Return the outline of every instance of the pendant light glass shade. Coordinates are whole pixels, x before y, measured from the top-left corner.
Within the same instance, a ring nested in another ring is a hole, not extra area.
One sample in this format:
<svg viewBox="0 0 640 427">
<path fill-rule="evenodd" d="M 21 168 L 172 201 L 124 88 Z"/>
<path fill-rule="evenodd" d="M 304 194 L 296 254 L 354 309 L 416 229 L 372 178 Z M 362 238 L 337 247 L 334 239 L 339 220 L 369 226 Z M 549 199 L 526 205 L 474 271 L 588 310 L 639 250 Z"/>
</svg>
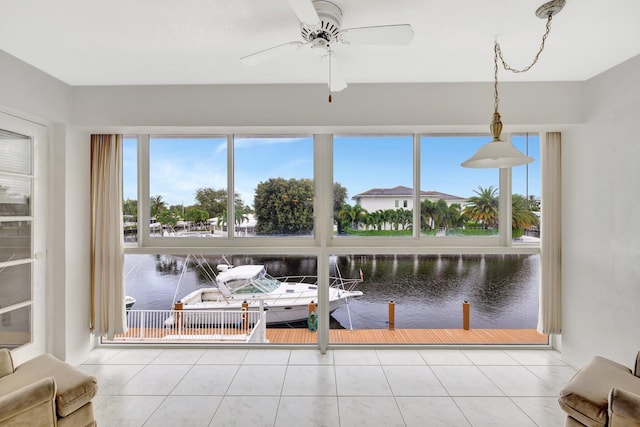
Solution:
<svg viewBox="0 0 640 427">
<path fill-rule="evenodd" d="M 534 159 L 523 154 L 519 151 L 509 142 L 502 141 L 500 137 L 502 126 L 500 115 L 497 111 L 494 113 L 492 122 L 490 127 L 493 136 L 493 140 L 484 145 L 470 158 L 461 164 L 461 166 L 471 168 L 505 168 L 527 164 L 533 162 Z"/>
<path fill-rule="evenodd" d="M 494 139 L 480 148 L 473 156 L 461 164 L 461 166 L 471 168 L 505 168 L 527 164 L 535 160 L 531 157 L 526 156 L 516 149 L 510 142 L 506 142 L 499 139 Z"/>
</svg>

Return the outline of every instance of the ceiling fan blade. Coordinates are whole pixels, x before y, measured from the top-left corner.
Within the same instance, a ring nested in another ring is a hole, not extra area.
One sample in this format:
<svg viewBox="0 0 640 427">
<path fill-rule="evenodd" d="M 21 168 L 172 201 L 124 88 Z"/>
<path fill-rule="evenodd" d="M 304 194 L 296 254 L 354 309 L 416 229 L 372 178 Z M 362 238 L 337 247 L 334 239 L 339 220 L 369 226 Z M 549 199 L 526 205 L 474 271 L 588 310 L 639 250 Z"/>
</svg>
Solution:
<svg viewBox="0 0 640 427">
<path fill-rule="evenodd" d="M 240 58 L 240 61 L 246 65 L 254 65 L 268 61 L 285 54 L 297 50 L 306 44 L 298 41 L 293 41 L 256 52 Z"/>
<path fill-rule="evenodd" d="M 320 25 L 320 19 L 314 6 L 311 0 L 288 0 L 289 5 L 294 12 L 302 23 L 310 25 Z"/>
<path fill-rule="evenodd" d="M 330 57 L 330 72 L 329 79 L 328 83 L 330 92 L 337 92 L 341 91 L 347 87 L 347 83 L 344 77 L 342 70 L 336 57 L 332 52 L 329 53 Z"/>
<path fill-rule="evenodd" d="M 405 45 L 410 43 L 414 35 L 414 32 L 410 24 L 400 24 L 396 25 L 390 25 L 363 27 L 340 30 L 339 36 L 339 40 L 346 44 L 369 44 L 392 45 Z"/>
</svg>

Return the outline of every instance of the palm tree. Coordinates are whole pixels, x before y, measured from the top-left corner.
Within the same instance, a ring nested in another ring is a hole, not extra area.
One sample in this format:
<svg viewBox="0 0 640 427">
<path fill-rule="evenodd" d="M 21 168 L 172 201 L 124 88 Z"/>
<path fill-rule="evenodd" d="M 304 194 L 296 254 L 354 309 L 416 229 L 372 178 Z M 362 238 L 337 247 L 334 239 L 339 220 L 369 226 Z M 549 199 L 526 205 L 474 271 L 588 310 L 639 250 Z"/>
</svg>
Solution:
<svg viewBox="0 0 640 427">
<path fill-rule="evenodd" d="M 512 194 L 512 229 L 525 229 L 530 227 L 533 225 L 538 225 L 539 221 L 538 217 L 534 214 L 529 201 L 523 196 L 519 194 Z"/>
<path fill-rule="evenodd" d="M 538 197 L 537 199 L 535 195 L 529 195 L 527 202 L 527 206 L 530 211 L 535 212 L 539 212 L 540 210 L 540 200 Z"/>
<path fill-rule="evenodd" d="M 467 218 L 462 212 L 462 206 L 458 203 L 454 203 L 448 207 L 446 216 L 447 222 L 448 227 L 458 228 L 462 228 L 465 223 Z"/>
<path fill-rule="evenodd" d="M 227 212 L 225 208 L 217 217 L 217 223 L 220 228 L 221 232 L 223 230 L 223 226 L 224 228 L 227 224 Z"/>
<path fill-rule="evenodd" d="M 244 208 L 237 208 L 234 210 L 234 214 L 235 220 L 234 218 L 235 224 L 236 226 L 240 226 L 244 221 L 248 221 L 248 215 L 245 213 Z"/>
<path fill-rule="evenodd" d="M 447 221 L 449 208 L 445 200 L 440 199 L 435 202 L 427 199 L 421 202 L 421 215 L 423 224 L 422 225 L 424 229 L 430 229 L 434 228 L 447 227 Z"/>
<path fill-rule="evenodd" d="M 412 225 L 413 217 L 413 211 L 411 210 L 399 209 L 399 214 L 400 224 L 403 230 L 407 229 Z"/>
<path fill-rule="evenodd" d="M 464 210 L 464 214 L 468 216 L 472 220 L 476 222 L 481 222 L 485 228 L 492 228 L 496 226 L 498 222 L 499 213 L 498 208 L 498 203 L 497 188 L 490 186 L 488 188 L 484 188 L 478 185 L 478 189 L 473 191 L 478 195 L 470 197 Z"/>
<path fill-rule="evenodd" d="M 339 219 L 343 220 L 350 221 L 352 229 L 357 229 L 360 222 L 363 221 L 367 214 L 367 211 L 358 204 L 352 206 L 348 204 L 344 204 L 342 208 L 338 214 Z"/>
<path fill-rule="evenodd" d="M 378 231 L 382 230 L 382 228 L 384 225 L 384 214 L 382 210 L 377 210 L 369 214 L 370 218 L 371 217 L 372 224 Z"/>
<path fill-rule="evenodd" d="M 392 227 L 392 229 L 397 231 L 399 229 L 399 225 L 401 221 L 401 213 L 402 209 L 398 209 L 394 210 L 390 209 L 388 211 L 388 220 L 390 223 Z"/>
<path fill-rule="evenodd" d="M 157 215 L 161 212 L 166 210 L 167 206 L 166 202 L 162 200 L 162 196 L 161 195 L 157 195 L 155 196 L 151 196 L 150 199 L 150 213 L 152 217 L 156 216 Z"/>
</svg>

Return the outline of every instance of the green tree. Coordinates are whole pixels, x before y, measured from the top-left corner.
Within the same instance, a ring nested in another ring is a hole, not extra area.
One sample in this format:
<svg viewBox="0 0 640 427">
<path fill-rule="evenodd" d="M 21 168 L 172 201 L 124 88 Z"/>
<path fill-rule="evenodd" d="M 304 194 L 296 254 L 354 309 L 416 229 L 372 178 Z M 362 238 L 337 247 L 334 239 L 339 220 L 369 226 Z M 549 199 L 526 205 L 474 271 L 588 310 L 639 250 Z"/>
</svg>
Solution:
<svg viewBox="0 0 640 427">
<path fill-rule="evenodd" d="M 384 211 L 382 210 L 377 210 L 369 214 L 369 215 L 372 219 L 371 221 L 373 226 L 379 231 L 381 231 L 385 224 L 385 218 Z"/>
<path fill-rule="evenodd" d="M 269 235 L 280 234 L 291 234 L 295 235 L 312 233 L 313 227 L 313 210 L 314 190 L 313 181 L 307 178 L 299 179 L 270 178 L 269 180 L 259 183 L 256 189 L 254 201 L 255 216 L 257 221 L 256 228 L 256 233 Z"/>
<path fill-rule="evenodd" d="M 336 181 L 333 186 L 333 212 L 334 220 L 337 225 L 339 235 L 344 231 L 342 230 L 343 224 L 339 217 L 339 213 L 343 206 L 346 202 L 348 193 L 346 188 Z"/>
<path fill-rule="evenodd" d="M 179 217 L 175 212 L 167 210 L 164 210 L 159 212 L 156 216 L 157 221 L 161 224 L 164 225 L 170 225 L 171 227 L 175 227 L 179 218 Z"/>
<path fill-rule="evenodd" d="M 538 225 L 539 221 L 538 216 L 533 213 L 529 200 L 522 195 L 518 194 L 512 194 L 512 228 L 515 230 L 528 228 L 534 225 Z"/>
<path fill-rule="evenodd" d="M 162 212 L 167 210 L 167 203 L 163 200 L 161 195 L 157 195 L 155 196 L 151 196 L 150 199 L 150 211 L 151 217 L 157 217 L 158 214 Z"/>
<path fill-rule="evenodd" d="M 473 221 L 482 223 L 485 228 L 493 228 L 497 225 L 499 215 L 497 189 L 492 186 L 485 188 L 478 186 L 478 189 L 474 190 L 475 196 L 470 197 L 464 209 L 464 214 L 468 216 Z"/>
<path fill-rule="evenodd" d="M 529 195 L 527 201 L 527 205 L 528 209 L 532 212 L 539 212 L 540 210 L 540 199 L 538 198 L 534 195 Z"/>
<path fill-rule="evenodd" d="M 447 226 L 455 228 L 462 228 L 466 222 L 468 218 L 463 213 L 462 206 L 458 203 L 452 203 L 448 208 L 446 218 L 447 216 Z"/>
<path fill-rule="evenodd" d="M 196 190 L 195 198 L 200 208 L 206 210 L 212 217 L 216 217 L 225 210 L 227 209 L 227 200 L 228 194 L 226 189 L 202 188 Z M 235 193 L 234 202 L 235 209 L 243 209 L 243 203 L 239 193 Z"/>
<path fill-rule="evenodd" d="M 243 222 L 248 220 L 248 215 L 243 208 L 239 208 L 234 210 L 234 224 L 237 226 L 241 225 Z M 227 224 L 228 220 L 228 213 L 226 209 L 218 216 L 218 223 L 221 228 Z"/>
<path fill-rule="evenodd" d="M 442 227 L 446 227 L 447 223 L 446 222 L 449 208 L 444 200 L 440 199 L 436 201 L 426 199 L 421 202 L 421 226 L 423 230 L 430 229 L 434 229 Z"/>
<path fill-rule="evenodd" d="M 186 210 L 185 214 L 185 218 L 187 221 L 191 221 L 201 226 L 209 219 L 209 214 L 206 210 L 195 207 L 191 207 Z"/>
<path fill-rule="evenodd" d="M 355 230 L 361 222 L 363 222 L 367 215 L 367 211 L 358 204 L 352 206 L 345 203 L 342 208 L 338 214 L 338 218 L 343 221 L 343 225 L 348 224 L 349 227 Z"/>
<path fill-rule="evenodd" d="M 128 198 L 123 202 L 123 215 L 131 215 L 134 219 L 134 221 L 137 220 L 137 200 L 133 200 Z M 0 190 L 1 192 L 1 187 Z"/>
<path fill-rule="evenodd" d="M 412 210 L 402 209 L 398 209 L 398 213 L 399 223 L 401 227 L 403 230 L 408 229 L 411 227 L 413 218 L 413 214 Z"/>
</svg>

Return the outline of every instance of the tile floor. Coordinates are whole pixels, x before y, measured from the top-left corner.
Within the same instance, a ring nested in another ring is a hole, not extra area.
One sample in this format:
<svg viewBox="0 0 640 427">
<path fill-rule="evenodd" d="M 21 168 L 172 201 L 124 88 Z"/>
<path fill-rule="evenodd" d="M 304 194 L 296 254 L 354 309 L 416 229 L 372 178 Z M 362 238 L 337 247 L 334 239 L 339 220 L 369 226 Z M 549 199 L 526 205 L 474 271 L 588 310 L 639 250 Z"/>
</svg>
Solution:
<svg viewBox="0 0 640 427">
<path fill-rule="evenodd" d="M 334 349 L 323 355 L 312 349 L 128 349 L 100 348 L 93 351 L 80 369 L 97 377 L 100 390 L 94 402 L 99 427 L 158 426 L 241 426 L 246 427 L 269 426 L 303 427 L 308 426 L 345 427 L 360 426 L 375 427 L 406 426 L 510 426 L 563 426 L 564 418 L 556 399 L 558 392 L 576 371 L 562 362 L 559 353 L 551 350 L 529 350 L 367 349 Z"/>
</svg>

